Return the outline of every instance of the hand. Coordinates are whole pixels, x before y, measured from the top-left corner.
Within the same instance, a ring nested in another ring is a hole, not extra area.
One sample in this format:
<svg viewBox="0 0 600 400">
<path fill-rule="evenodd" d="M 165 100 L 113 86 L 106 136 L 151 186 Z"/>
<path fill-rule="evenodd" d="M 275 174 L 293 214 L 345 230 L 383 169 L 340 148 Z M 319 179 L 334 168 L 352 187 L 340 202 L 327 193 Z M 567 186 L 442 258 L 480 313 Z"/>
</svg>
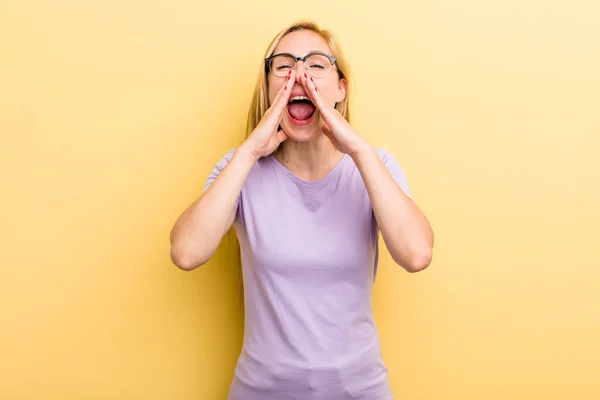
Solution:
<svg viewBox="0 0 600 400">
<path fill-rule="evenodd" d="M 257 126 L 241 146 L 247 149 L 253 157 L 257 160 L 261 157 L 269 156 L 282 142 L 288 138 L 286 134 L 279 126 L 287 106 L 295 78 L 295 70 L 291 69 L 286 79 L 286 83 L 281 87 L 271 105 L 262 118 Z"/>
<path fill-rule="evenodd" d="M 331 141 L 337 150 L 355 157 L 361 149 L 369 145 L 365 139 L 357 133 L 344 117 L 333 107 L 328 104 L 321 96 L 314 82 L 313 78 L 304 74 L 299 78 L 303 86 L 304 86 L 309 97 L 320 113 L 324 121 L 323 132 Z"/>
</svg>

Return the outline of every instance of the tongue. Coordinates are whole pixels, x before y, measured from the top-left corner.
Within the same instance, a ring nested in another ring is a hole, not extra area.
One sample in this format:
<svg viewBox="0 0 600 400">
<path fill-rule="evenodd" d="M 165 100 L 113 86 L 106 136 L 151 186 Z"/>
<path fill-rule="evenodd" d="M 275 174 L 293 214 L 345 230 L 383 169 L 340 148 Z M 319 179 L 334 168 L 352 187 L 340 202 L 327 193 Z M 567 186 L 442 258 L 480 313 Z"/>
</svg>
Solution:
<svg viewBox="0 0 600 400">
<path fill-rule="evenodd" d="M 315 110 L 315 106 L 313 104 L 306 102 L 299 102 L 297 103 L 293 103 L 289 105 L 288 109 L 290 114 L 294 119 L 299 120 L 305 120 L 311 117 Z"/>
</svg>

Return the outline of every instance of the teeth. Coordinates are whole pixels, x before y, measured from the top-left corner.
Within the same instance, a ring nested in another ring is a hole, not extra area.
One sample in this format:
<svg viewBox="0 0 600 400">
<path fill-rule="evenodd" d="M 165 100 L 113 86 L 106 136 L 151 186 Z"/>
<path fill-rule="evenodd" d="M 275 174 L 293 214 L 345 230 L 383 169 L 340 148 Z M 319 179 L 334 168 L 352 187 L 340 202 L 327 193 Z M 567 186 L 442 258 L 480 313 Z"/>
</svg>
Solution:
<svg viewBox="0 0 600 400">
<path fill-rule="evenodd" d="M 294 97 L 290 99 L 290 101 L 301 100 L 311 100 L 308 97 L 304 96 L 303 96 L 297 95 L 299 96 L 294 96 Z"/>
</svg>

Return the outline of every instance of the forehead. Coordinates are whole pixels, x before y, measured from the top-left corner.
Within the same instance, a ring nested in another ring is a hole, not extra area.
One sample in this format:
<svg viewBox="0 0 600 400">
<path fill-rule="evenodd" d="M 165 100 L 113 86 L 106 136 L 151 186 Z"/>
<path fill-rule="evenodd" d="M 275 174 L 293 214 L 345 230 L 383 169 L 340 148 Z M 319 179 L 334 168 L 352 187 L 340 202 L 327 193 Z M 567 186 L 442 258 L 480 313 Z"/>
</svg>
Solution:
<svg viewBox="0 0 600 400">
<path fill-rule="evenodd" d="M 307 30 L 301 30 L 292 32 L 284 36 L 280 41 L 273 54 L 282 53 L 289 53 L 298 56 L 303 56 L 313 51 L 320 51 L 328 54 L 332 53 L 326 41 L 321 36 L 314 32 Z"/>
</svg>

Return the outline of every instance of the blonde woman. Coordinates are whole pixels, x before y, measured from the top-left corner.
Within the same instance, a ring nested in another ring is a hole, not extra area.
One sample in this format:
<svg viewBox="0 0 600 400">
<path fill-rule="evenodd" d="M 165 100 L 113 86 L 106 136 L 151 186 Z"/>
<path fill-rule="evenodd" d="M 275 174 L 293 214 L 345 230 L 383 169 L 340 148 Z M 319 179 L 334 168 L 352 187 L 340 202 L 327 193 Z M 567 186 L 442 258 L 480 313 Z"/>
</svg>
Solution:
<svg viewBox="0 0 600 400">
<path fill-rule="evenodd" d="M 380 232 L 394 261 L 409 272 L 417 272 L 427 267 L 432 259 L 433 233 L 427 219 L 412 200 L 404 171 L 391 154 L 382 149 L 376 150 L 349 123 L 348 103 L 349 75 L 348 66 L 334 36 L 313 23 L 303 21 L 289 27 L 278 34 L 267 49 L 248 118 L 248 137 L 241 145 L 224 156 L 208 178 L 202 196 L 186 209 L 176 222 L 171 233 L 171 258 L 183 270 L 192 270 L 208 261 L 233 223 L 241 246 L 245 309 L 245 332 L 243 346 L 229 391 L 228 400 L 393 399 L 372 313 L 371 297 L 378 259 L 378 237 Z"/>
</svg>

